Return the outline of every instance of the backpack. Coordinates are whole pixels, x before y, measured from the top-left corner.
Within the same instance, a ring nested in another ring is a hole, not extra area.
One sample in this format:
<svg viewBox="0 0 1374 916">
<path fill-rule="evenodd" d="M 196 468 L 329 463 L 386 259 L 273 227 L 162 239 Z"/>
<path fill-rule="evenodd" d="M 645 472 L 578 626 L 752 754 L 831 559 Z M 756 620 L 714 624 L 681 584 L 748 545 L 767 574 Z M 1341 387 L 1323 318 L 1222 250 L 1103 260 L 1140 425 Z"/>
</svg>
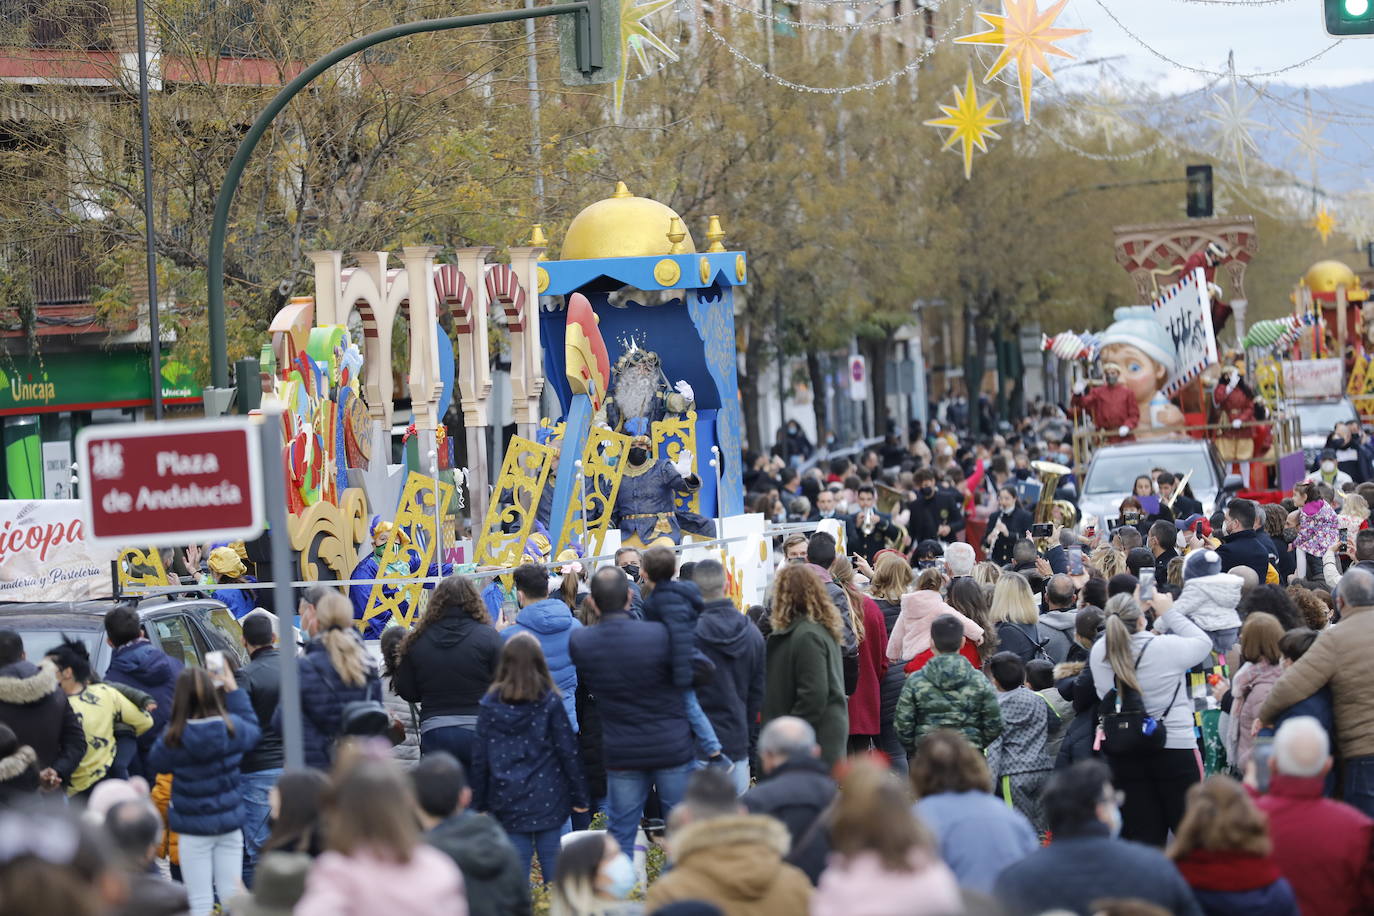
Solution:
<svg viewBox="0 0 1374 916">
<path fill-rule="evenodd" d="M 1103 700 L 1099 725 L 1101 733 L 1101 750 L 1111 756 L 1126 756 L 1152 752 L 1163 749 L 1167 740 L 1167 729 L 1164 719 L 1173 706 L 1183 681 L 1181 676 L 1170 700 L 1158 718 L 1150 715 L 1145 707 L 1143 697 L 1139 691 L 1129 688 L 1114 687 Z M 1153 638 L 1142 647 L 1135 660 L 1137 666 L 1152 643 Z"/>
<path fill-rule="evenodd" d="M 1028 626 L 1035 626 L 1035 636 L 1039 636 L 1039 624 L 1032 625 L 1026 624 L 1007 623 L 1005 627 L 999 628 L 998 635 L 1004 649 L 1015 652 L 1026 662 L 1038 659 L 1053 662 L 1045 648 L 1049 641 L 1048 637 L 1042 640 L 1031 636 L 1021 627 Z M 1017 634 L 1023 642 L 1024 650 L 1007 646 L 1003 634 L 1013 632 Z"/>
</svg>

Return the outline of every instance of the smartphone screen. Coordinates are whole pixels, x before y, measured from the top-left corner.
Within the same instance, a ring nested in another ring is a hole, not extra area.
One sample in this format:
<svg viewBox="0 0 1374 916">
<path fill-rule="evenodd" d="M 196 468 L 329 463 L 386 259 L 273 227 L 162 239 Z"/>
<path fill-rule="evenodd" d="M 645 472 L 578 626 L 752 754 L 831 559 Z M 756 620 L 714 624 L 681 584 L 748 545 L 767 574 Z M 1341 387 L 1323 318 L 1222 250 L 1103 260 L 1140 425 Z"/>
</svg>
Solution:
<svg viewBox="0 0 1374 916">
<path fill-rule="evenodd" d="M 1031 536 L 1034 538 L 1049 538 L 1053 536 L 1053 523 L 1036 523 L 1031 526 Z"/>
<path fill-rule="evenodd" d="M 219 675 L 224 673 L 226 668 L 224 654 L 220 651 L 211 651 L 206 653 L 205 659 L 207 670 L 212 674 Z"/>
<path fill-rule="evenodd" d="M 1155 595 L 1155 569 L 1146 567 L 1140 570 L 1139 579 L 1139 596 L 1140 600 L 1145 601 L 1152 599 Z"/>
<path fill-rule="evenodd" d="M 1069 575 L 1077 576 L 1082 574 L 1084 570 L 1083 557 L 1083 549 L 1081 545 L 1072 545 L 1067 548 L 1067 570 Z"/>
</svg>

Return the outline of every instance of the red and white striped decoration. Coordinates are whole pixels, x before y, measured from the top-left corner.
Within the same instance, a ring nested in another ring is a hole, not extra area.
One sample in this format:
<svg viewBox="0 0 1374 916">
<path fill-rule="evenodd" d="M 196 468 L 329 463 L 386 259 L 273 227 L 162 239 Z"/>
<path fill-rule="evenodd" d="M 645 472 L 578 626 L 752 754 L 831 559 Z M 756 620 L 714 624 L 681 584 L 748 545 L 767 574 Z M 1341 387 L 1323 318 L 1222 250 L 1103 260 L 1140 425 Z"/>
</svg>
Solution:
<svg viewBox="0 0 1374 916">
<path fill-rule="evenodd" d="M 527 294 L 514 269 L 507 264 L 497 264 L 488 265 L 485 280 L 489 298 L 501 304 L 507 319 L 507 327 L 512 331 L 523 331 L 525 327 Z"/>
<path fill-rule="evenodd" d="M 474 293 L 465 276 L 455 264 L 440 264 L 434 266 L 434 281 L 437 297 L 442 307 L 448 308 L 453 316 L 455 332 L 468 333 L 473 330 L 473 317 Z"/>
<path fill-rule="evenodd" d="M 364 338 L 378 339 L 380 335 L 375 314 L 369 303 L 364 299 L 359 298 L 353 305 L 359 313 L 362 323 Z M 346 289 L 349 281 L 358 268 L 350 267 L 342 270 L 340 274 L 340 289 Z"/>
</svg>

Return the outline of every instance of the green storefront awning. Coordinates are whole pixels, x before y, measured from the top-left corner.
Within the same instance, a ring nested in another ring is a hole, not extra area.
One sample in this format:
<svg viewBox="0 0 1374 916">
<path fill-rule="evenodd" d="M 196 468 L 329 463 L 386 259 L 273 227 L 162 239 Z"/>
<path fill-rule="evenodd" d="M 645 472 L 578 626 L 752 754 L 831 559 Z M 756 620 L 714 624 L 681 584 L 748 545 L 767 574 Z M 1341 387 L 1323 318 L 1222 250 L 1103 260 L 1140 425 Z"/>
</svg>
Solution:
<svg viewBox="0 0 1374 916">
<path fill-rule="evenodd" d="M 40 356 L 0 356 L 0 415 L 20 415 L 50 412 L 148 406 L 152 404 L 149 357 L 146 352 L 134 350 L 44 354 Z M 162 365 L 161 392 L 164 402 L 174 404 L 194 403 L 201 401 L 201 391 L 190 368 L 165 356 Z"/>
</svg>

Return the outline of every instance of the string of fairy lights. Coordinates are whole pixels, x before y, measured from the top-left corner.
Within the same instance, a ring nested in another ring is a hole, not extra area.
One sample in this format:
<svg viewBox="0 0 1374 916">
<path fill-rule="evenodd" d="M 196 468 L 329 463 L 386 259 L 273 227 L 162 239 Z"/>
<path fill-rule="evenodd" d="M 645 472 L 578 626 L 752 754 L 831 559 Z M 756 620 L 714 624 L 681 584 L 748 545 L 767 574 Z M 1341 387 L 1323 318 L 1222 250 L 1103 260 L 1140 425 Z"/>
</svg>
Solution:
<svg viewBox="0 0 1374 916">
<path fill-rule="evenodd" d="M 1242 188 L 1246 200 L 1309 180 L 1324 241 L 1335 221 L 1328 205 L 1340 201 L 1345 228 L 1359 235 L 1374 233 L 1374 190 L 1334 196 L 1321 189 L 1318 171 L 1364 176 L 1368 161 L 1350 162 L 1332 154 L 1337 145 L 1326 133 L 1331 127 L 1347 127 L 1348 140 L 1374 154 L 1374 145 L 1357 131 L 1374 125 L 1374 106 L 1343 98 L 1337 102 L 1321 89 L 1303 90 L 1301 102 L 1273 88 L 1272 81 L 1316 64 L 1345 42 L 1338 39 L 1303 57 L 1267 69 L 1240 70 L 1230 54 L 1223 70 L 1189 63 L 1154 46 L 1103 0 L 949 0 L 890 11 L 877 0 L 787 0 L 788 15 L 768 10 L 755 0 L 714 0 L 729 15 L 757 22 L 760 28 L 841 34 L 848 43 L 861 32 L 889 29 L 932 12 L 947 24 L 917 47 L 904 64 L 884 74 L 846 85 L 820 85 L 794 78 L 740 46 L 691 0 L 622 0 L 622 20 L 628 11 L 642 31 L 636 36 L 623 35 L 625 59 L 638 59 L 640 76 L 623 76 L 617 96 L 617 117 L 623 100 L 623 81 L 647 78 L 675 62 L 676 54 L 650 31 L 647 16 L 669 7 L 749 71 L 790 91 L 837 97 L 891 86 L 916 73 L 937 51 L 965 45 L 972 51 L 968 71 L 936 105 L 939 115 L 923 122 L 943 132 L 945 149 L 961 154 L 970 180 L 976 158 L 1002 137 L 998 130 L 1017 121 L 1068 152 L 1099 162 L 1125 162 L 1160 155 L 1201 155 L 1213 160 L 1221 178 Z M 1158 61 L 1204 81 L 1201 88 L 1162 99 L 1108 80 L 1108 62 L 1082 62 L 1101 67 L 1102 83 L 1089 93 L 1059 90 L 1051 60 L 1077 58 L 1062 45 L 1088 32 L 1057 23 L 1067 3 L 1094 3 L 1126 39 Z M 1289 175 L 1264 163 L 1257 136 L 1278 130 L 1289 142 L 1300 165 Z M 1167 0 L 1176 5 L 1252 9 L 1284 6 L 1295 0 Z M 1076 115 L 1069 126 L 1033 117 L 1033 102 Z M 651 67 L 644 50 L 656 49 L 668 61 Z M 961 34 L 972 17 L 979 30 Z M 1101 100 L 1106 86 L 1115 94 L 1108 103 Z M 807 15 L 802 7 L 817 8 L 816 15 Z M 984 55 L 997 53 L 990 65 Z"/>
</svg>

